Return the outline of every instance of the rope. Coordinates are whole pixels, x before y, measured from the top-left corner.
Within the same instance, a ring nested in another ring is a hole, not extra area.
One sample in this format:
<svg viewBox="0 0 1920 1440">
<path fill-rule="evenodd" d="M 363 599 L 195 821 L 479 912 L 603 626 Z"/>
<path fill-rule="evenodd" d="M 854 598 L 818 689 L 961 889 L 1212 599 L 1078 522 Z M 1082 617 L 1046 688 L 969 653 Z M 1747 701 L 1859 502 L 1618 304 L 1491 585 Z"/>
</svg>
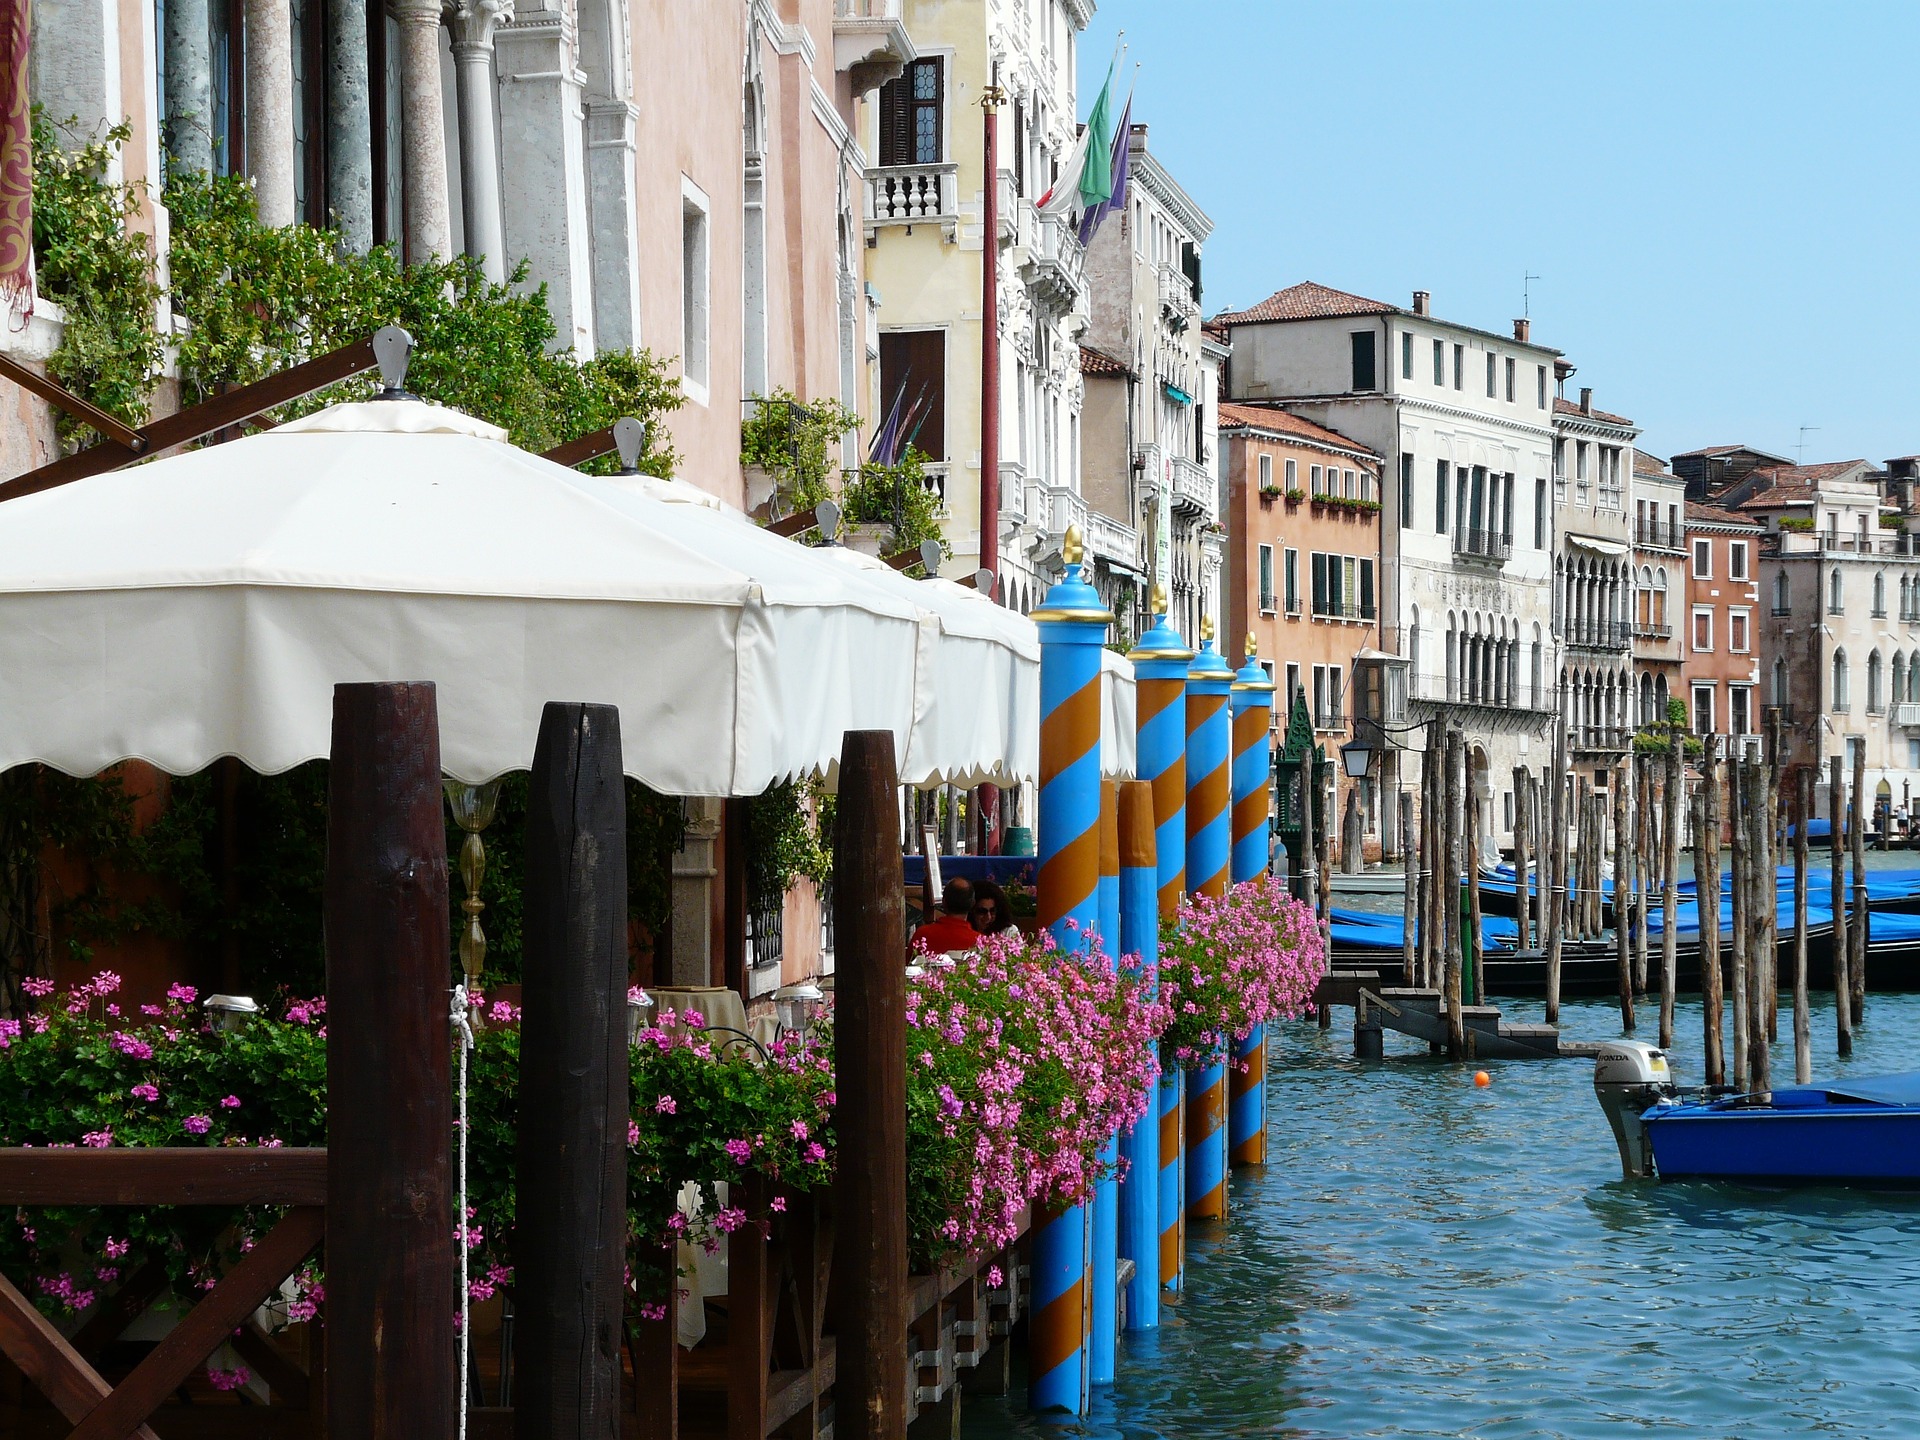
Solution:
<svg viewBox="0 0 1920 1440">
<path fill-rule="evenodd" d="M 460 1393 L 458 1416 L 458 1440 L 466 1440 L 469 1403 L 471 1310 L 469 1280 L 468 1209 L 468 1098 L 469 1053 L 476 1042 L 470 1021 L 468 995 L 464 984 L 456 984 L 452 991 L 450 1021 L 458 1039 L 458 1122 L 457 1227 L 459 1262 L 460 1341 L 459 1345 Z"/>
</svg>

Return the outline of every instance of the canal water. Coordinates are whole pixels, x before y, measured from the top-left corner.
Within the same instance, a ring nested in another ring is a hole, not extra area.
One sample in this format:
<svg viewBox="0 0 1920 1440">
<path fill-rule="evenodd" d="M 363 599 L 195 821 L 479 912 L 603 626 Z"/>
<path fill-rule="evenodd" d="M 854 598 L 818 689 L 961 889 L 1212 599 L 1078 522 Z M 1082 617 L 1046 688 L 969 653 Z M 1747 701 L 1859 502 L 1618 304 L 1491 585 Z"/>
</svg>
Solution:
<svg viewBox="0 0 1920 1440">
<path fill-rule="evenodd" d="M 1624 1183 L 1586 1061 L 1485 1063 L 1491 1086 L 1392 1034 L 1385 1063 L 1354 1061 L 1346 1010 L 1333 1030 L 1284 1026 L 1271 1048 L 1270 1164 L 1235 1178 L 1230 1226 L 1194 1237 L 1186 1292 L 1165 1308 L 1159 1332 L 1123 1338 L 1119 1384 L 1099 1391 L 1087 1421 L 1034 1417 L 1014 1402 L 967 1396 L 963 1422 L 967 1437 L 1080 1434 L 1099 1437 L 1618 1437 L 1920 1437 L 1920 1197 L 1835 1191 L 1775 1192 L 1711 1184 Z M 1872 996 L 1851 1062 L 1834 1061 L 1832 1003 L 1820 995 L 1814 1008 L 1815 1077 L 1920 1069 L 1920 996 Z M 1674 1056 L 1683 1084 L 1700 1081 L 1701 1006 L 1680 1004 Z M 1618 1036 L 1618 1012 L 1597 1001 L 1563 1006 L 1564 1030 L 1589 1040 Z M 1773 1073 L 1792 1075 L 1790 1006 Z M 1541 1019 L 1538 1004 L 1507 1002 L 1514 1019 Z M 1654 1038 L 1644 1009 L 1639 1038 Z"/>
</svg>

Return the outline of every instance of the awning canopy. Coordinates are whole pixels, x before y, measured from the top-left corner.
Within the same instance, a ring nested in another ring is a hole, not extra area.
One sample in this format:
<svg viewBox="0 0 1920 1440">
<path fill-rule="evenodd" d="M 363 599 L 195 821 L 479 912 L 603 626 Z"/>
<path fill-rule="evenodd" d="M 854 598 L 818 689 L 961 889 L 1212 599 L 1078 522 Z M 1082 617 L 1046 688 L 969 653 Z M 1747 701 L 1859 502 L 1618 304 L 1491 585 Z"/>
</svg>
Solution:
<svg viewBox="0 0 1920 1440">
<path fill-rule="evenodd" d="M 1567 532 L 1564 539 L 1571 545 L 1606 557 L 1617 557 L 1629 554 L 1631 547 L 1627 543 L 1614 541 Z"/>
<path fill-rule="evenodd" d="M 479 782 L 530 763 L 541 709 L 548 700 L 604 701 L 620 708 L 626 771 L 664 794 L 745 795 L 834 764 L 846 729 L 890 729 L 909 752 L 923 611 L 895 594 L 810 559 L 806 550 L 731 517 L 560 468 L 512 446 L 495 426 L 413 400 L 337 406 L 265 433 L 0 504 L 0 768 L 35 760 L 80 776 L 133 757 L 183 775 L 228 755 L 268 773 L 327 755 L 336 682 L 430 680 L 438 684 L 443 767 L 457 779 Z"/>
</svg>

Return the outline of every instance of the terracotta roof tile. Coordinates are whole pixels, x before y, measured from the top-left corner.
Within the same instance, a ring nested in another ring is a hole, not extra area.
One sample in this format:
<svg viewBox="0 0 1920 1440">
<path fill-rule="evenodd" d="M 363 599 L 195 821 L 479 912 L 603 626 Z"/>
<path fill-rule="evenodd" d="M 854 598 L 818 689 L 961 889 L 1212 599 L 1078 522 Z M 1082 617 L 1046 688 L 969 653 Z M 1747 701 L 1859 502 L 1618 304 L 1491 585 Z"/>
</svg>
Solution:
<svg viewBox="0 0 1920 1440">
<path fill-rule="evenodd" d="M 1633 473 L 1659 479 L 1673 480 L 1677 481 L 1678 477 L 1673 475 L 1659 458 L 1640 450 L 1636 449 L 1634 453 Z"/>
<path fill-rule="evenodd" d="M 1869 463 L 1861 458 L 1836 462 L 1826 462 L 1810 465 L 1780 465 L 1756 468 L 1749 476 L 1750 480 L 1771 480 L 1774 490 L 1784 486 L 1816 486 L 1825 481 L 1834 479 L 1854 468 Z"/>
<path fill-rule="evenodd" d="M 1084 375 L 1130 376 L 1134 374 L 1133 367 L 1126 362 L 1091 347 L 1084 345 L 1080 346 L 1081 369 Z"/>
<path fill-rule="evenodd" d="M 1748 516 L 1716 506 L 1686 500 L 1684 507 L 1686 521 L 1689 525 L 1696 524 L 1723 525 L 1743 528 L 1762 529 L 1761 523 Z"/>
<path fill-rule="evenodd" d="M 1258 429 L 1290 436 L 1321 445 L 1333 446 L 1367 455 L 1377 461 L 1381 458 L 1365 446 L 1341 434 L 1282 409 L 1222 402 L 1218 406 L 1218 426 L 1223 431 L 1237 429 Z"/>
<path fill-rule="evenodd" d="M 1329 318 L 1397 313 L 1399 307 L 1336 290 L 1314 282 L 1303 282 L 1277 292 L 1249 309 L 1218 314 L 1207 323 L 1216 326 L 1277 321 Z"/>
<path fill-rule="evenodd" d="M 1589 412 L 1583 412 L 1579 405 L 1556 396 L 1553 405 L 1555 414 L 1592 419 L 1607 423 L 1631 426 L 1634 422 L 1624 417 L 1596 409 Z"/>
</svg>

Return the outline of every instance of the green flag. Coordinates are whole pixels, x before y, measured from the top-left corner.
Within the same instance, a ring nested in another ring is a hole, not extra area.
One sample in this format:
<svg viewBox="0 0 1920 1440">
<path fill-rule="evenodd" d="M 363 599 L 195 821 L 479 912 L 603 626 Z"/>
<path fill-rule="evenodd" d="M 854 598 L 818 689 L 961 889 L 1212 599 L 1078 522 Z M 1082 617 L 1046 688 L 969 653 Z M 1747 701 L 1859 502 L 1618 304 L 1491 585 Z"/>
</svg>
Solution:
<svg viewBox="0 0 1920 1440">
<path fill-rule="evenodd" d="M 1086 125 L 1081 148 L 1083 159 L 1077 188 L 1082 208 L 1086 209 L 1109 202 L 1112 192 L 1112 174 L 1113 120 L 1111 112 L 1111 94 L 1114 67 L 1110 65 L 1109 72 L 1096 99 Z"/>
</svg>

